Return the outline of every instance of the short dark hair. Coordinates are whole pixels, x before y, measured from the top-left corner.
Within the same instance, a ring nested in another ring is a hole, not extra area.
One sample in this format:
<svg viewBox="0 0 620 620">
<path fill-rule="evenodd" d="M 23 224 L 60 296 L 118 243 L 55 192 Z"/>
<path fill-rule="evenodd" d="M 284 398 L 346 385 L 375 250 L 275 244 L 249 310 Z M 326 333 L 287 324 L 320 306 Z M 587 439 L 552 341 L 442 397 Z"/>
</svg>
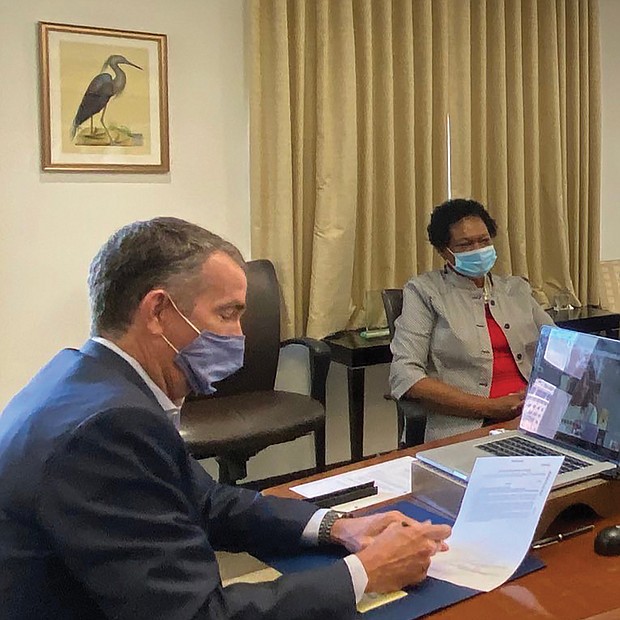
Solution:
<svg viewBox="0 0 620 620">
<path fill-rule="evenodd" d="M 214 252 L 224 252 L 243 268 L 245 264 L 242 255 L 234 245 L 201 227 L 178 218 L 160 217 L 145 221 L 135 222 L 122 228 L 113 234 L 97 253 L 90 266 L 88 282 L 91 311 L 91 333 L 95 335 L 105 333 L 120 335 L 127 330 L 141 301 L 148 292 L 158 287 L 167 288 L 175 297 L 175 301 L 188 312 L 200 290 L 197 281 L 205 260 Z"/>
<path fill-rule="evenodd" d="M 451 233 L 450 230 L 451 226 L 466 217 L 476 216 L 482 219 L 486 226 L 491 237 L 494 238 L 497 233 L 497 225 L 494 219 L 490 215 L 482 204 L 472 199 L 466 199 L 458 198 L 449 200 L 435 207 L 431 215 L 430 223 L 427 228 L 428 236 L 430 242 L 432 246 L 439 250 L 443 250 L 449 245 Z"/>
</svg>

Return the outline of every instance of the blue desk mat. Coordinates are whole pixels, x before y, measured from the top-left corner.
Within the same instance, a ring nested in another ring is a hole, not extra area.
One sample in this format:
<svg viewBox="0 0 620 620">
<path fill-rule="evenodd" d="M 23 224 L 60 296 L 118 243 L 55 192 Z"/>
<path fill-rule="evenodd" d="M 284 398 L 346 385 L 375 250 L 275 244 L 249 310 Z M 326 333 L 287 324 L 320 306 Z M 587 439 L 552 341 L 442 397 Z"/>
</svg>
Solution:
<svg viewBox="0 0 620 620">
<path fill-rule="evenodd" d="M 472 597 L 482 592 L 480 591 L 452 584 L 448 582 L 429 577 L 420 584 L 406 589 L 407 596 L 362 614 L 358 614 L 359 620 L 413 620 Z M 291 573 L 320 567 L 347 556 L 348 552 L 340 547 L 321 547 L 308 549 L 302 555 L 290 556 L 266 557 L 260 558 L 266 563 L 283 573 Z M 435 523 L 452 525 L 453 521 L 430 512 L 408 501 L 402 501 L 375 511 L 379 512 L 397 510 L 419 521 L 430 520 Z M 540 569 L 545 566 L 541 560 L 529 554 L 512 576 L 511 580 Z"/>
</svg>

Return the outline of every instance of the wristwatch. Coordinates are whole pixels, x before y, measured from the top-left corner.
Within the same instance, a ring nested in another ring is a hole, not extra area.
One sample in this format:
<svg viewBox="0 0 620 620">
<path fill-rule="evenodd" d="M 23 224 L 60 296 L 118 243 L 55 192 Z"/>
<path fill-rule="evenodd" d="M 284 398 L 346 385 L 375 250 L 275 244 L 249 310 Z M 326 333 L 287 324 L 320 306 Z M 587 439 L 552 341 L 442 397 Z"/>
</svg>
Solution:
<svg viewBox="0 0 620 620">
<path fill-rule="evenodd" d="M 333 542 L 331 538 L 331 533 L 334 523 L 341 518 L 348 518 L 352 516 L 348 513 L 344 513 L 330 510 L 324 516 L 319 526 L 318 535 L 318 545 L 325 545 Z"/>
</svg>

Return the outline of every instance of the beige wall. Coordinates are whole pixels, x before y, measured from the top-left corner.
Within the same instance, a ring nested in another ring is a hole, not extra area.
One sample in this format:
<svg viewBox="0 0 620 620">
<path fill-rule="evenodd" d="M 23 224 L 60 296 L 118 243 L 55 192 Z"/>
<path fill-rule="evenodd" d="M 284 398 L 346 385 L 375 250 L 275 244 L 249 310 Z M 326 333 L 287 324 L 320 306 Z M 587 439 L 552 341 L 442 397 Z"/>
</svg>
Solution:
<svg viewBox="0 0 620 620">
<path fill-rule="evenodd" d="M 2 92 L 0 96 L 0 313 L 0 410 L 7 401 L 50 356 L 63 346 L 79 346 L 88 335 L 88 311 L 85 282 L 89 260 L 112 231 L 130 221 L 161 215 L 176 215 L 210 228 L 237 243 L 245 254 L 249 253 L 248 114 L 245 70 L 243 0 L 109 0 L 103 3 L 90 0 L 24 0 L 0 3 L 0 57 L 2 61 Z M 36 27 L 38 20 L 167 33 L 169 49 L 169 83 L 171 170 L 169 175 L 134 175 L 41 173 L 39 163 L 38 73 Z"/>
<path fill-rule="evenodd" d="M 602 64 L 602 148 L 601 223 L 601 259 L 608 260 L 620 258 L 620 244 L 619 240 L 620 228 L 620 38 L 620 0 L 600 0 Z"/>
</svg>

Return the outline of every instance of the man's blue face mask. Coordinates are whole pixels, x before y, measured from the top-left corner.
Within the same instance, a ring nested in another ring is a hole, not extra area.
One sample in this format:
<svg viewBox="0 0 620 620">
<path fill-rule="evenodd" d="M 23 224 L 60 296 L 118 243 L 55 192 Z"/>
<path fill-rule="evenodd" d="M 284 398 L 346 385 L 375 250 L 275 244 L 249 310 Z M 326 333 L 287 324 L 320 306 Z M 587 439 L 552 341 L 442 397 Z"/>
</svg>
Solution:
<svg viewBox="0 0 620 620">
<path fill-rule="evenodd" d="M 476 278 L 485 276 L 493 267 L 497 259 L 497 255 L 493 244 L 485 247 L 469 251 L 455 253 L 448 249 L 453 255 L 455 259 L 454 269 L 460 274 L 467 277 Z"/>
<path fill-rule="evenodd" d="M 244 358 L 245 336 L 241 335 L 219 335 L 207 330 L 200 331 L 194 325 L 177 307 L 175 303 L 170 299 L 173 306 L 178 313 L 193 330 L 197 333 L 197 337 L 186 346 L 179 350 L 162 334 L 163 339 L 176 352 L 175 363 L 182 371 L 190 388 L 194 393 L 208 395 L 217 391 L 213 384 L 233 374 L 243 366 Z"/>
</svg>

